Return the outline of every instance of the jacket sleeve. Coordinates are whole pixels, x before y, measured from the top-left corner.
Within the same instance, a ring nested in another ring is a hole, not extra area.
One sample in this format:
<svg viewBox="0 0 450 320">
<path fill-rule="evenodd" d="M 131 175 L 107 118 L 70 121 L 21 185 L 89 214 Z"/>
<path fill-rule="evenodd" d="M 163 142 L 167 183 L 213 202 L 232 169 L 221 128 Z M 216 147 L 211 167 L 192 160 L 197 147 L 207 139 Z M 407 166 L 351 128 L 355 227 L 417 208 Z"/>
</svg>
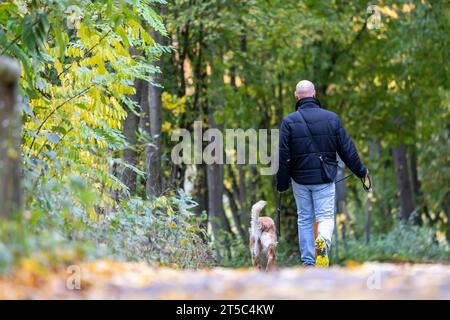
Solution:
<svg viewBox="0 0 450 320">
<path fill-rule="evenodd" d="M 280 192 L 286 191 L 289 188 L 290 176 L 290 128 L 288 124 L 283 120 L 280 131 L 279 142 L 279 166 L 277 174 L 277 190 Z"/>
<path fill-rule="evenodd" d="M 365 167 L 362 163 L 360 159 L 355 146 L 353 142 L 347 134 L 345 130 L 342 125 L 340 118 L 338 118 L 337 139 L 337 151 L 339 156 L 350 169 L 354 174 L 360 178 L 364 177 L 367 171 Z"/>
</svg>

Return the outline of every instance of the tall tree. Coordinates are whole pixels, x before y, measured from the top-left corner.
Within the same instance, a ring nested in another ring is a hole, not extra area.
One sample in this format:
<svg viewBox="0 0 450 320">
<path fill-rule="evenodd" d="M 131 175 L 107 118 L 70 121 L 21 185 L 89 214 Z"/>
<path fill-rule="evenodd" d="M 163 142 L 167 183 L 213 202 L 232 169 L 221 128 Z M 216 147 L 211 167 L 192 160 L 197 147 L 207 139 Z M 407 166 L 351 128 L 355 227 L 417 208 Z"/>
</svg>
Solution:
<svg viewBox="0 0 450 320">
<path fill-rule="evenodd" d="M 162 103 L 162 72 L 154 74 L 153 83 L 149 84 L 149 113 L 150 133 L 152 140 L 152 144 L 146 147 L 146 163 L 147 181 L 146 185 L 147 195 L 150 198 L 156 195 L 160 195 L 162 191 L 162 179 L 161 156 L 161 147 Z M 162 45 L 162 35 L 156 31 L 152 31 L 151 35 L 156 44 Z M 157 70 L 161 70 L 162 59 L 158 59 L 153 62 L 152 63 Z"/>
<path fill-rule="evenodd" d="M 223 203 L 224 191 L 224 173 L 223 154 L 217 154 L 217 152 L 223 153 L 223 150 L 215 150 L 213 156 L 215 159 L 214 163 L 207 165 L 208 206 L 209 221 L 210 221 L 214 237 L 218 240 L 222 240 L 230 256 L 230 252 L 227 238 L 223 239 L 220 238 L 221 233 L 225 231 L 225 234 L 232 235 L 231 227 L 225 212 Z M 223 125 L 217 123 L 215 118 L 216 114 L 223 106 L 223 98 L 220 89 L 223 84 L 223 76 L 222 71 L 218 65 L 217 68 L 213 68 L 209 88 L 209 103 L 207 108 L 209 127 L 212 129 L 217 129 L 223 132 Z"/>
<path fill-rule="evenodd" d="M 141 105 L 142 89 L 143 81 L 140 79 L 136 79 L 134 83 L 135 93 L 132 97 L 132 100 L 136 103 L 135 106 L 129 107 L 127 109 L 127 115 L 123 123 L 123 133 L 128 144 L 123 151 L 122 157 L 125 164 L 121 174 L 121 180 L 129 190 L 130 194 L 134 194 L 136 190 L 136 184 L 137 176 L 136 171 L 129 166 L 135 167 L 137 164 L 137 160 L 138 154 L 136 149 L 137 139 L 137 133 L 139 126 L 139 110 L 135 110 L 137 106 Z"/>
<path fill-rule="evenodd" d="M 407 222 L 415 209 L 414 198 L 408 167 L 407 152 L 407 146 L 402 144 L 394 148 L 393 155 L 395 167 L 396 176 L 397 180 L 397 185 L 399 192 L 400 214 L 401 217 L 404 222 Z"/>
<path fill-rule="evenodd" d="M 21 177 L 22 173 L 20 140 L 22 131 L 21 126 L 20 106 L 18 102 L 18 83 L 20 75 L 20 66 L 17 61 L 5 56 L 0 56 L 0 117 L 1 121 L 0 128 L 0 180 L 2 184 L 2 192 L 0 192 L 0 218 L 10 218 L 21 209 L 22 201 L 22 194 Z"/>
<path fill-rule="evenodd" d="M 447 218 L 447 224 L 446 237 L 449 244 L 450 244 L 450 202 L 448 199 L 447 202 L 445 205 L 445 210 Z"/>
</svg>

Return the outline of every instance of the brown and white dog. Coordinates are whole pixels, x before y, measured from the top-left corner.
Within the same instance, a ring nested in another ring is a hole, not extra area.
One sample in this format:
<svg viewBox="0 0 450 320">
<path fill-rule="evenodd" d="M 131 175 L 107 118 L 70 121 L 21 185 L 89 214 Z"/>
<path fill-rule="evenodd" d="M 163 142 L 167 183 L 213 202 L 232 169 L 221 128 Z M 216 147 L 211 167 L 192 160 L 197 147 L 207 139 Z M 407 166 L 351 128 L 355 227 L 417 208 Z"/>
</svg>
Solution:
<svg viewBox="0 0 450 320">
<path fill-rule="evenodd" d="M 259 217 L 259 214 L 266 204 L 266 202 L 261 200 L 253 205 L 251 212 L 252 213 L 250 231 L 250 240 L 249 242 L 253 266 L 255 266 L 262 270 L 260 256 L 263 255 L 267 256 L 267 260 L 266 271 L 277 269 L 276 262 L 276 253 L 277 237 L 275 224 L 272 218 L 268 217 Z"/>
</svg>

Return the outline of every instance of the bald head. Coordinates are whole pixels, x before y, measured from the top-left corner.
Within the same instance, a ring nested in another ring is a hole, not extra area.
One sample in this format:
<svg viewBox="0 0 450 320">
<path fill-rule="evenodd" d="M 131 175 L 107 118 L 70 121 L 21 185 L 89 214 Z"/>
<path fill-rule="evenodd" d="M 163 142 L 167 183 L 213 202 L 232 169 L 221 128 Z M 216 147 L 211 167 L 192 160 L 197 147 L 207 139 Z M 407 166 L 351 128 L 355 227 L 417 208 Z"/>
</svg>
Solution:
<svg viewBox="0 0 450 320">
<path fill-rule="evenodd" d="M 315 97 L 316 93 L 315 88 L 313 83 L 307 80 L 302 80 L 296 85 L 295 96 L 298 100 L 308 97 Z"/>
</svg>

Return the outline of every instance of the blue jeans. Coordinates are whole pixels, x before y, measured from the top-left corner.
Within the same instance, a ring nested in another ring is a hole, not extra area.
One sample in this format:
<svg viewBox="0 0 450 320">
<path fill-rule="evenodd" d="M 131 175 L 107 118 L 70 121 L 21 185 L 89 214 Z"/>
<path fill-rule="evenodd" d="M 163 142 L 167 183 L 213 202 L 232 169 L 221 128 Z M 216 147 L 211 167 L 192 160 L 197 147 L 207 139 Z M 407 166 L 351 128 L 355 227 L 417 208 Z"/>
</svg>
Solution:
<svg viewBox="0 0 450 320">
<path fill-rule="evenodd" d="M 298 221 L 299 244 L 301 255 L 301 260 L 303 265 L 315 265 L 315 250 L 314 227 L 314 213 L 318 227 L 318 235 L 324 239 L 329 250 L 331 243 L 331 239 L 334 228 L 335 194 L 335 184 L 331 183 L 312 185 L 301 185 L 292 180 L 292 186 L 297 207 Z"/>
</svg>

